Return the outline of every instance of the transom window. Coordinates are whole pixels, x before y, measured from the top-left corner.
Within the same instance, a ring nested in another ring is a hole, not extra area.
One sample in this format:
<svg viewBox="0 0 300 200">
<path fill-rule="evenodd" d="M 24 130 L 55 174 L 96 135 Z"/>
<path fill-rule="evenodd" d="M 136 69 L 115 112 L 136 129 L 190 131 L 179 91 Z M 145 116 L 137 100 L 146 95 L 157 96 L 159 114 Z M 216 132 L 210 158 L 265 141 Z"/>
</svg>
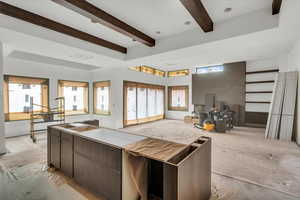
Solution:
<svg viewBox="0 0 300 200">
<path fill-rule="evenodd" d="M 165 71 L 160 70 L 147 66 L 137 66 L 133 67 L 128 68 L 135 71 L 143 72 L 149 74 L 155 75 L 158 76 L 165 77 L 165 73 L 166 75 Z"/>
<path fill-rule="evenodd" d="M 188 111 L 188 94 L 189 96 L 188 90 L 188 86 L 169 86 L 168 89 L 168 110 L 175 111 Z"/>
<path fill-rule="evenodd" d="M 47 111 L 48 107 L 49 79 L 16 76 L 8 75 L 4 75 L 4 107 L 5 119 L 6 121 L 21 120 L 26 120 L 30 119 L 30 112 L 32 111 L 36 113 L 39 112 Z"/>
<path fill-rule="evenodd" d="M 168 77 L 172 77 L 185 76 L 189 75 L 189 70 L 187 69 L 183 70 L 179 70 L 173 71 L 168 71 Z"/>
<path fill-rule="evenodd" d="M 110 107 L 110 81 L 102 81 L 100 82 L 94 82 L 93 86 L 94 96 L 94 113 L 97 114 L 102 114 L 107 115 L 111 114 Z"/>
<path fill-rule="evenodd" d="M 196 73 L 199 74 L 212 73 L 219 72 L 223 72 L 224 70 L 224 66 L 222 65 L 217 65 L 217 66 L 201 67 L 196 68 Z"/>
<path fill-rule="evenodd" d="M 58 83 L 58 93 L 59 97 L 65 97 L 65 111 L 67 115 L 85 114 L 89 112 L 88 105 L 88 86 L 89 86 L 88 82 L 71 81 L 59 80 Z"/>
</svg>

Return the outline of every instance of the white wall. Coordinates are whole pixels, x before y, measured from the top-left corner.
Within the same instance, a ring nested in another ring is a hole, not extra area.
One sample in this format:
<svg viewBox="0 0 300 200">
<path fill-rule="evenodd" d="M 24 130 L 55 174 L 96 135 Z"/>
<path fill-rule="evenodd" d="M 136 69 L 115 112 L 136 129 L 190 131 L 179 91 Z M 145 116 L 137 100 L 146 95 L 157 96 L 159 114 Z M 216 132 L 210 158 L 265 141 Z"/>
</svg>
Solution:
<svg viewBox="0 0 300 200">
<path fill-rule="evenodd" d="M 190 115 L 193 110 L 192 101 L 192 75 L 191 70 L 188 76 L 174 77 L 172 77 L 166 78 L 166 82 L 167 86 L 184 86 L 189 86 L 189 107 L 188 105 L 189 110 L 187 112 L 181 111 L 168 111 L 168 107 L 167 103 L 166 104 L 166 118 L 171 119 L 176 119 L 183 120 L 185 115 Z M 167 101 L 168 103 L 168 94 L 167 87 L 166 88 L 166 103 Z"/>
<path fill-rule="evenodd" d="M 50 105 L 54 103 L 53 99 L 57 97 L 58 92 L 57 90 L 58 86 L 57 83 L 59 79 L 66 80 L 86 81 L 90 82 L 90 88 L 92 88 L 90 79 L 91 79 L 90 72 L 86 71 L 79 70 L 75 70 L 59 66 L 48 65 L 44 64 L 15 59 L 6 57 L 4 61 L 4 74 L 26 76 L 46 78 L 49 78 L 50 82 L 49 93 Z M 22 120 L 24 121 L 19 121 L 5 122 L 5 136 L 8 137 L 17 136 L 27 134 L 29 134 L 30 124 L 29 120 Z M 66 117 L 66 122 L 79 121 L 86 120 L 92 117 L 89 115 L 80 115 L 76 116 L 70 116 Z M 92 102 L 92 94 L 90 89 L 90 111 L 93 111 L 91 106 Z"/>
<path fill-rule="evenodd" d="M 288 56 L 289 56 L 288 52 L 281 54 L 280 56 L 274 57 L 258 60 L 251 60 L 246 62 L 247 64 L 247 72 L 254 71 L 266 70 L 277 69 L 282 72 L 291 71 L 293 70 L 292 66 L 291 68 L 288 62 Z"/>
<path fill-rule="evenodd" d="M 101 125 L 102 126 L 110 128 L 123 128 L 123 82 L 124 80 L 151 84 L 164 85 L 166 80 L 165 78 L 152 75 L 134 71 L 126 68 L 116 69 L 105 69 L 92 72 L 92 81 L 102 81 L 111 80 L 111 115 L 106 116 L 104 115 L 98 115 L 94 114 L 93 118 L 99 120 Z"/>
<path fill-rule="evenodd" d="M 3 100 L 3 84 L 0 84 L 0 97 L 1 101 L 0 106 L 0 155 L 6 152 L 5 145 L 5 137 L 4 131 L 5 133 L 4 122 L 3 104 L 2 98 Z M 3 46 L 1 42 L 0 44 L 0 83 L 4 82 L 3 81 L 3 61 L 4 57 Z"/>
</svg>

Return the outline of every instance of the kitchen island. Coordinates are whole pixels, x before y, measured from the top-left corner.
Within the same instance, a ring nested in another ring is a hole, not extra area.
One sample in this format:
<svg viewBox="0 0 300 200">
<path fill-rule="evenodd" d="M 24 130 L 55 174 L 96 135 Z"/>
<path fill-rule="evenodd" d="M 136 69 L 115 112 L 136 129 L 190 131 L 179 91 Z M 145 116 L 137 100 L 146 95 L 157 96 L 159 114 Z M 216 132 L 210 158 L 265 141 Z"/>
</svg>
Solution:
<svg viewBox="0 0 300 200">
<path fill-rule="evenodd" d="M 109 129 L 78 123 L 74 123 L 61 126 L 48 126 L 48 165 L 61 171 L 66 175 L 72 178 L 80 185 L 103 198 L 111 200 L 149 200 L 153 197 L 165 200 L 208 200 L 211 192 L 211 139 L 206 137 L 201 137 L 190 145 L 185 145 L 126 133 L 116 130 Z"/>
</svg>

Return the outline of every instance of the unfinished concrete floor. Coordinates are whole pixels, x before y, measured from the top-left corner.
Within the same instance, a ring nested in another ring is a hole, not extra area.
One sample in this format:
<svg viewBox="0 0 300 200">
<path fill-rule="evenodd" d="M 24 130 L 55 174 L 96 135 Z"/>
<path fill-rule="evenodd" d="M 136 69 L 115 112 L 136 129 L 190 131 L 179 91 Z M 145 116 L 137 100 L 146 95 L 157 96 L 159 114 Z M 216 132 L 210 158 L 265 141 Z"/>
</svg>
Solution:
<svg viewBox="0 0 300 200">
<path fill-rule="evenodd" d="M 202 135 L 211 136 L 213 140 L 213 163 L 212 186 L 213 193 L 212 200 L 249 200 L 255 199 L 260 200 L 293 200 L 300 199 L 300 148 L 296 144 L 276 141 L 270 141 L 264 140 L 264 129 L 258 129 L 239 127 L 228 133 L 224 134 L 207 133 L 194 128 L 191 124 L 186 124 L 181 121 L 171 120 L 163 120 L 157 122 L 131 127 L 122 130 L 132 133 L 184 143 L 188 143 L 194 139 Z M 95 200 L 101 200 L 79 186 L 71 180 L 65 177 L 58 172 L 51 172 L 46 169 L 46 134 L 38 136 L 37 144 L 33 144 L 28 136 L 7 139 L 6 143 L 9 153 L 0 158 L 0 200 L 14 200 L 18 199 L 33 200 L 56 200 L 67 199 L 82 200 L 86 199 Z"/>
<path fill-rule="evenodd" d="M 237 127 L 225 134 L 205 132 L 193 127 L 193 124 L 186 124 L 182 121 L 174 120 L 163 120 L 157 122 L 134 126 L 123 129 L 123 131 L 172 141 L 181 143 L 188 144 L 201 135 L 212 137 L 212 169 L 213 173 L 212 178 L 214 194 L 220 199 L 262 199 L 267 200 L 300 199 L 300 147 L 293 143 L 278 141 L 264 140 L 264 129 L 258 128 Z"/>
</svg>

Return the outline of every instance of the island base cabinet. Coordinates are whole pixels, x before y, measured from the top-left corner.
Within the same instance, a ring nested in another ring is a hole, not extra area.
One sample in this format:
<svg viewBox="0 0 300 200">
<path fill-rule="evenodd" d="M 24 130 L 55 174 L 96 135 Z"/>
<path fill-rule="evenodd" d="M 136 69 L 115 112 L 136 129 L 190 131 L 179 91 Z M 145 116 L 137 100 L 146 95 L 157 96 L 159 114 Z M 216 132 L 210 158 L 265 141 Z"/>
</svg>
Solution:
<svg viewBox="0 0 300 200">
<path fill-rule="evenodd" d="M 164 163 L 164 200 L 206 200 L 210 199 L 211 193 L 211 139 L 209 138 L 202 137 L 202 139 L 197 141 L 192 145 L 184 151 L 181 152 L 176 156 L 170 160 L 169 159 L 169 163 Z"/>
<path fill-rule="evenodd" d="M 64 133 L 61 133 L 61 166 L 60 170 L 66 175 L 70 177 L 73 177 L 73 135 L 68 134 Z"/>
<path fill-rule="evenodd" d="M 114 148 L 107 145 L 101 144 L 78 137 L 74 137 L 74 177 L 75 181 L 84 187 L 98 195 L 108 200 L 121 200 L 122 192 L 121 188 L 122 180 L 121 166 L 122 158 L 122 150 L 120 149 Z"/>
<path fill-rule="evenodd" d="M 60 169 L 61 165 L 61 144 L 61 135 L 60 131 L 52 128 L 49 128 L 48 131 L 48 138 L 50 141 L 49 146 L 48 146 L 50 149 L 50 156 L 48 153 L 48 162 L 49 166 L 55 167 L 56 169 Z"/>
<path fill-rule="evenodd" d="M 136 200 L 142 191 L 142 196 L 148 196 L 149 200 L 153 197 L 164 200 L 209 200 L 211 193 L 211 139 L 206 137 L 201 137 L 172 157 L 165 161 L 157 159 L 155 160 L 150 156 L 137 156 L 119 147 L 105 143 L 98 142 L 92 138 L 90 139 L 83 134 L 79 136 L 48 126 L 48 165 L 60 170 L 66 175 L 73 178 L 79 185 L 105 200 Z M 137 166 L 141 166 L 140 170 L 136 170 Z M 136 159 L 131 158 L 136 157 Z"/>
</svg>

